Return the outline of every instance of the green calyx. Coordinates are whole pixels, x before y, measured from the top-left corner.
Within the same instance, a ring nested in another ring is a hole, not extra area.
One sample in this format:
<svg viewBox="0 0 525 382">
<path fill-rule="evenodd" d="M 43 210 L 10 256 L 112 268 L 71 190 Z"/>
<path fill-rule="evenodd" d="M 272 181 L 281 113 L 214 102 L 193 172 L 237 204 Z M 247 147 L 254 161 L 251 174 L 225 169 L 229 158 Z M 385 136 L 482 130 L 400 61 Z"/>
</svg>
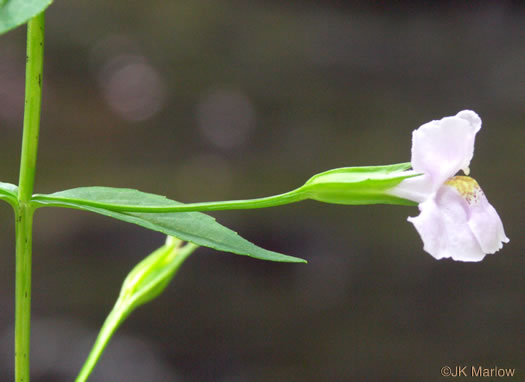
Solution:
<svg viewBox="0 0 525 382">
<path fill-rule="evenodd" d="M 392 165 L 380 166 L 350 167 L 333 169 L 316 175 L 312 177 L 301 187 L 296 191 L 302 194 L 306 198 L 328 203 L 351 205 L 378 204 L 417 205 L 412 201 L 389 194 L 389 190 L 396 186 L 405 179 L 421 175 L 406 172 L 411 166 L 410 162 Z"/>
</svg>

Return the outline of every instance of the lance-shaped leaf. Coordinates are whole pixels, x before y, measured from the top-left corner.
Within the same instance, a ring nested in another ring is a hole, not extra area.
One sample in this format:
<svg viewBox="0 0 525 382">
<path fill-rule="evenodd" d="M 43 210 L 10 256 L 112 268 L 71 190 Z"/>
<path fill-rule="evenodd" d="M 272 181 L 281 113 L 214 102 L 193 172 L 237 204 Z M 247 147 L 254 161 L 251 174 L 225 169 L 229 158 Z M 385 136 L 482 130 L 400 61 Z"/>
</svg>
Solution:
<svg viewBox="0 0 525 382">
<path fill-rule="evenodd" d="M 289 256 L 261 248 L 241 237 L 235 232 L 220 224 L 213 218 L 205 214 L 197 212 L 136 212 L 116 211 L 111 209 L 112 205 L 163 207 L 181 205 L 181 203 L 168 199 L 163 196 L 141 192 L 137 190 L 105 187 L 82 187 L 46 195 L 34 195 L 32 203 L 36 206 L 50 206 L 72 208 L 94 212 L 137 225 L 191 242 L 201 246 L 205 246 L 218 250 L 248 256 L 262 260 L 282 262 L 306 262 L 302 259 Z"/>
<path fill-rule="evenodd" d="M 51 4 L 53 0 L 0 0 L 0 35 L 25 23 L 46 9 Z"/>
</svg>

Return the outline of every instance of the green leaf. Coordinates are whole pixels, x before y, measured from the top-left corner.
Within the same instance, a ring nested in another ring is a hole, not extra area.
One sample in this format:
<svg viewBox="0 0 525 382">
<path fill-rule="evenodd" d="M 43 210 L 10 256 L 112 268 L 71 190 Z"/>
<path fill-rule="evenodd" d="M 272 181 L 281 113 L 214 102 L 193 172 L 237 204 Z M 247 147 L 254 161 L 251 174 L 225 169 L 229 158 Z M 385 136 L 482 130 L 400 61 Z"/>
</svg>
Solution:
<svg viewBox="0 0 525 382">
<path fill-rule="evenodd" d="M 7 201 L 9 203 L 14 207 L 18 205 L 18 187 L 12 184 L 0 182 L 0 199 L 3 200 Z"/>
<path fill-rule="evenodd" d="M 180 205 L 181 203 L 168 199 L 163 196 L 146 193 L 131 189 L 124 189 L 104 187 L 82 187 L 46 195 L 34 195 L 32 202 L 35 206 L 50 206 L 72 208 L 94 212 L 127 222 L 136 224 L 195 244 L 209 247 L 221 251 L 230 252 L 241 255 L 245 255 L 262 260 L 284 262 L 306 262 L 302 259 L 288 256 L 261 248 L 246 240 L 233 231 L 218 223 L 214 218 L 199 212 L 171 212 L 153 213 L 114 211 L 110 209 L 89 205 L 94 202 L 107 205 L 162 206 L 169 206 Z"/>
<path fill-rule="evenodd" d="M 51 4 L 53 0 L 0 0 L 0 35 L 25 23 L 46 9 Z"/>
<path fill-rule="evenodd" d="M 309 179 L 303 186 L 298 189 L 298 192 L 311 199 L 328 203 L 352 205 L 375 204 L 417 205 L 413 202 L 396 196 L 390 195 L 388 191 L 400 183 L 404 179 L 421 175 L 413 172 L 406 172 L 411 166 L 410 162 L 392 165 L 380 166 L 350 167 L 333 169 L 316 175 Z"/>
</svg>

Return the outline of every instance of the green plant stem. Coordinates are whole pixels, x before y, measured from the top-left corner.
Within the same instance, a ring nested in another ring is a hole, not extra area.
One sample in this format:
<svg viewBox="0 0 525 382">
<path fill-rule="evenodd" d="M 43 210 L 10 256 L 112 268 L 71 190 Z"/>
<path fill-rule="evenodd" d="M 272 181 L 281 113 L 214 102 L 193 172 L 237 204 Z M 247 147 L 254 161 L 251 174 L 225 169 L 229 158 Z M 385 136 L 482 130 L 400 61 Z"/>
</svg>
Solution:
<svg viewBox="0 0 525 382">
<path fill-rule="evenodd" d="M 43 58 L 44 40 L 44 12 L 28 21 L 27 44 L 26 69 L 25 104 L 23 134 L 19 185 L 19 202 L 28 203 L 32 197 L 35 178 L 39 130 L 42 91 Z"/>
<path fill-rule="evenodd" d="M 34 196 L 32 202 L 35 208 L 48 206 L 65 207 L 71 207 L 67 202 L 73 202 L 93 207 L 105 209 L 118 212 L 137 212 L 150 213 L 208 211 L 246 209 L 251 209 L 271 207 L 287 204 L 304 200 L 308 197 L 306 194 L 301 192 L 297 189 L 286 193 L 267 197 L 251 199 L 226 201 L 202 202 L 195 203 L 177 204 L 162 206 L 142 206 L 107 203 L 88 200 L 82 200 L 71 198 L 63 198 L 52 196 L 39 194 Z"/>
<path fill-rule="evenodd" d="M 124 320 L 125 318 L 120 313 L 119 308 L 116 304 L 115 306 L 107 317 L 101 329 L 88 357 L 75 381 L 76 382 L 83 382 L 87 380 L 101 356 L 112 336 Z"/>
<path fill-rule="evenodd" d="M 30 325 L 31 293 L 31 266 L 32 260 L 31 256 L 32 236 L 32 221 L 33 209 L 20 206 L 16 212 L 16 276 L 15 299 L 15 380 L 18 382 L 29 382 Z"/>
<path fill-rule="evenodd" d="M 40 117 L 43 62 L 44 34 L 44 12 L 28 21 L 27 39 L 25 102 L 23 134 L 19 183 L 18 204 L 15 209 L 16 227 L 16 276 L 15 299 L 15 381 L 20 382 L 29 382 L 30 378 L 29 358 L 30 354 L 30 318 L 31 296 L 31 269 L 32 247 L 32 223 L 34 208 L 30 203 L 35 176 Z"/>
<path fill-rule="evenodd" d="M 114 333 L 135 308 L 143 303 L 136 303 L 140 296 L 121 294 L 113 308 L 107 317 L 99 333 L 90 353 L 76 379 L 75 382 L 86 382 Z M 199 246 L 189 243 L 179 249 L 174 261 L 170 266 L 172 272 L 176 272 L 180 266 Z"/>
</svg>

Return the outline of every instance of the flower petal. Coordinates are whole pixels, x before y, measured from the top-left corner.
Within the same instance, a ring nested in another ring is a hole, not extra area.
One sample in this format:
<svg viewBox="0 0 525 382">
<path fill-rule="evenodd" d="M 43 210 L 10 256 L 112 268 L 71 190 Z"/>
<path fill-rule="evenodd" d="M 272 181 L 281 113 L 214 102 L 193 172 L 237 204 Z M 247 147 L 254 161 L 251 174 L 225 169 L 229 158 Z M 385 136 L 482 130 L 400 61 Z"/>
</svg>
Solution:
<svg viewBox="0 0 525 382">
<path fill-rule="evenodd" d="M 475 136 L 481 127 L 481 120 L 475 112 L 469 110 L 465 110 L 452 117 L 446 117 L 438 121 L 432 121 L 423 125 L 413 132 L 412 151 L 412 166 L 415 171 L 427 174 L 431 177 L 433 191 L 437 190 L 447 179 L 453 176 L 462 168 L 467 174 L 470 162 L 473 156 Z"/>
<path fill-rule="evenodd" d="M 470 216 L 468 224 L 471 230 L 478 241 L 482 249 L 485 253 L 492 254 L 502 248 L 503 243 L 507 243 L 510 241 L 505 234 L 502 222 L 497 212 L 482 193 L 482 195 L 477 203 L 470 208 Z"/>
<path fill-rule="evenodd" d="M 480 261 L 484 258 L 486 254 L 469 226 L 469 208 L 467 203 L 463 197 L 451 186 L 444 186 L 439 189 L 434 198 L 430 198 L 419 205 L 420 215 L 416 217 L 409 217 L 408 220 L 414 224 L 424 243 L 424 250 L 437 259 L 447 258 L 451 258 L 458 261 Z"/>
</svg>

